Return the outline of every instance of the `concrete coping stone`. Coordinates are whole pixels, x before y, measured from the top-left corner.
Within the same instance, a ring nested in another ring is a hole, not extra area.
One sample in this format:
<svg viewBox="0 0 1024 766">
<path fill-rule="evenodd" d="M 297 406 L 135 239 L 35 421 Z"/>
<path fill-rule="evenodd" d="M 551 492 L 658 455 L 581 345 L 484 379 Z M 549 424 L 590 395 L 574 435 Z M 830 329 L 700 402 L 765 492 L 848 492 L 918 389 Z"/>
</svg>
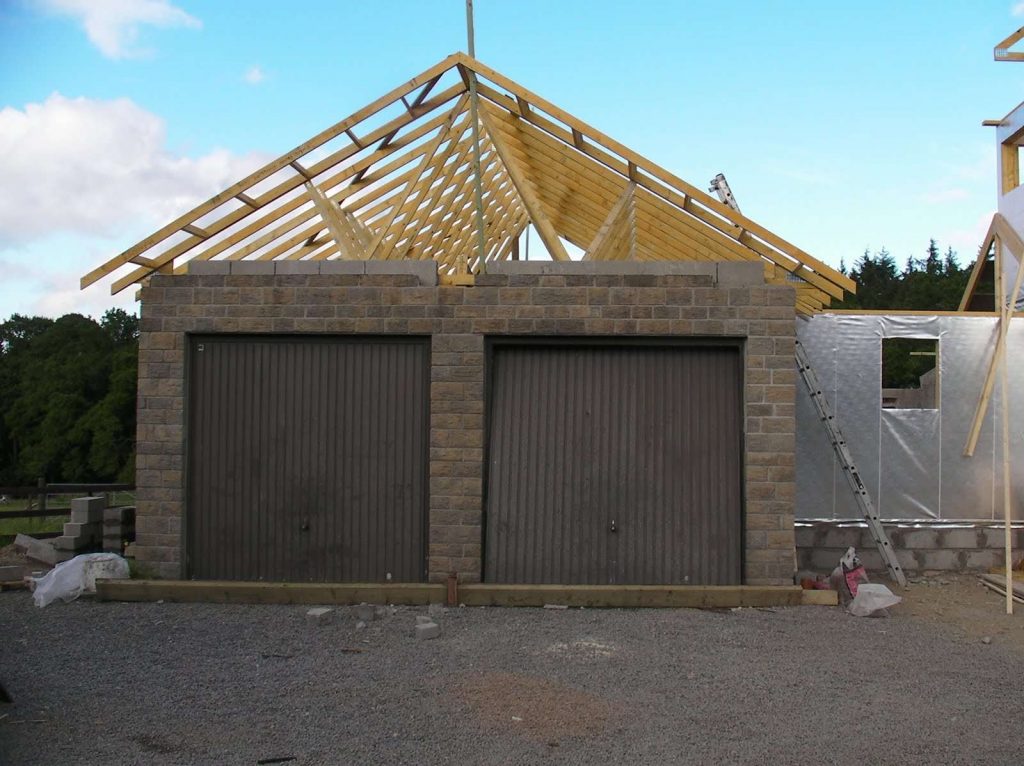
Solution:
<svg viewBox="0 0 1024 766">
<path fill-rule="evenodd" d="M 592 275 L 707 276 L 722 287 L 750 286 L 764 284 L 764 268 L 762 262 L 652 262 L 618 261 L 574 261 L 570 262 L 536 261 L 501 261 L 487 264 L 487 273 L 499 275 Z"/>
<path fill-rule="evenodd" d="M 256 275 L 265 276 L 276 275 L 303 276 L 326 275 L 415 275 L 422 286 L 436 286 L 438 282 L 436 261 L 429 260 L 379 260 L 357 261 L 340 260 L 322 261 L 253 261 L 249 260 L 229 261 L 190 261 L 187 265 L 189 275 L 213 276 L 236 275 Z"/>
</svg>

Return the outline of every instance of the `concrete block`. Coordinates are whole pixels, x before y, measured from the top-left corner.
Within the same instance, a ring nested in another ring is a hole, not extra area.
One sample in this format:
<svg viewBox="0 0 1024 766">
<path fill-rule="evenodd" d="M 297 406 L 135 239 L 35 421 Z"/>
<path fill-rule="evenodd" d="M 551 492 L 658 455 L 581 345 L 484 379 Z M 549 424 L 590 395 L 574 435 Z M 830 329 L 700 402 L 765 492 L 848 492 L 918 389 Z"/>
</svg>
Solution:
<svg viewBox="0 0 1024 766">
<path fill-rule="evenodd" d="M 927 571 L 956 571 L 962 569 L 967 557 L 966 552 L 951 550 L 921 550 L 916 553 L 920 569 Z"/>
<path fill-rule="evenodd" d="M 70 519 L 72 523 L 86 524 L 102 522 L 104 517 L 104 512 L 106 508 L 106 499 L 101 496 L 88 497 L 74 498 L 71 502 L 71 510 Z"/>
<path fill-rule="evenodd" d="M 365 274 L 365 263 L 362 261 L 338 260 L 320 261 L 320 275 L 354 275 Z"/>
<path fill-rule="evenodd" d="M 765 281 L 764 276 L 764 265 L 759 261 L 757 262 L 723 262 L 717 264 L 717 282 L 719 287 L 737 287 L 763 285 Z"/>
<path fill-rule="evenodd" d="M 990 527 L 984 530 L 984 543 L 985 547 L 1003 547 L 1005 538 L 1005 528 Z M 1018 546 L 1014 545 L 1015 549 Z"/>
<path fill-rule="evenodd" d="M 862 539 L 862 529 L 858 527 L 835 527 L 827 530 L 824 536 L 822 547 L 841 549 L 840 555 L 849 547 L 860 547 Z"/>
<path fill-rule="evenodd" d="M 97 496 L 81 497 L 72 499 L 71 504 L 72 511 L 90 511 L 98 510 L 102 512 L 106 507 L 106 498 L 101 495 Z"/>
<path fill-rule="evenodd" d="M 11 582 L 21 580 L 24 573 L 24 567 L 17 565 L 10 566 L 0 566 L 0 582 Z"/>
<path fill-rule="evenodd" d="M 968 551 L 964 562 L 965 569 L 976 570 L 988 570 L 997 567 L 1002 567 L 1004 563 L 1004 551 L 1000 549 L 991 549 Z"/>
<path fill-rule="evenodd" d="M 53 566 L 74 557 L 75 553 L 68 551 L 59 551 L 48 541 L 41 541 L 29 538 L 33 541 L 25 550 L 26 557 L 32 560 L 51 566 Z"/>
<path fill-rule="evenodd" d="M 932 550 L 938 547 L 938 536 L 935 530 L 924 529 L 906 531 L 903 535 L 903 547 L 908 549 L 919 550 Z"/>
<path fill-rule="evenodd" d="M 65 534 L 53 539 L 53 547 L 60 551 L 76 552 L 95 547 L 98 543 L 100 538 L 90 533 L 81 535 L 71 536 Z"/>
<path fill-rule="evenodd" d="M 944 538 L 942 542 L 942 547 L 946 549 L 978 549 L 979 534 L 977 529 L 951 529 L 944 532 Z"/>
<path fill-rule="evenodd" d="M 63 525 L 63 536 L 75 538 L 94 538 L 101 535 L 101 525 L 97 523 L 68 522 Z"/>
<path fill-rule="evenodd" d="M 816 572 L 823 574 L 829 574 L 838 564 L 841 553 L 833 550 L 818 548 L 811 551 L 809 557 L 808 568 Z"/>
<path fill-rule="evenodd" d="M 803 527 L 799 526 L 795 528 L 795 543 L 798 548 L 807 547 L 813 547 L 815 540 L 815 530 L 813 527 L 805 526 Z"/>
<path fill-rule="evenodd" d="M 273 262 L 267 261 L 232 261 L 230 264 L 230 275 L 253 275 L 262 276 L 273 275 L 275 272 L 275 266 Z"/>
<path fill-rule="evenodd" d="M 419 640 L 425 640 L 439 637 L 441 630 L 439 625 L 431 621 L 426 622 L 418 622 L 415 628 L 415 637 Z"/>
<path fill-rule="evenodd" d="M 717 264 L 713 262 L 636 262 L 614 261 L 584 261 L 562 262 L 540 261 L 502 261 L 487 264 L 487 273 L 507 275 L 638 275 L 661 276 L 671 275 L 692 276 L 708 276 L 714 280 L 717 275 Z"/>
<path fill-rule="evenodd" d="M 274 261 L 274 273 L 278 275 L 320 275 L 320 261 Z"/>
<path fill-rule="evenodd" d="M 416 615 L 416 624 L 425 624 L 432 623 L 433 621 L 432 617 L 425 615 Z"/>
<path fill-rule="evenodd" d="M 333 608 L 325 607 L 316 607 L 308 610 L 306 614 L 307 621 L 313 624 L 319 625 L 323 625 L 330 621 L 333 617 Z"/>
<path fill-rule="evenodd" d="M 192 260 L 187 263 L 187 272 L 189 275 L 212 276 L 217 276 L 228 275 L 230 272 L 230 262 L 226 261 L 206 261 Z"/>
<path fill-rule="evenodd" d="M 131 506 L 124 506 L 120 507 L 114 507 L 105 509 L 103 515 L 104 524 L 113 523 L 121 525 L 128 523 L 134 524 L 135 514 L 135 508 Z"/>
<path fill-rule="evenodd" d="M 358 620 L 364 622 L 369 622 L 375 619 L 376 615 L 376 608 L 370 604 L 363 603 L 356 606 L 355 609 L 356 615 Z"/>
<path fill-rule="evenodd" d="M 392 274 L 415 275 L 423 286 L 436 286 L 438 282 L 437 267 L 436 262 L 432 260 L 369 260 L 364 262 L 365 274 L 386 275 Z"/>
</svg>

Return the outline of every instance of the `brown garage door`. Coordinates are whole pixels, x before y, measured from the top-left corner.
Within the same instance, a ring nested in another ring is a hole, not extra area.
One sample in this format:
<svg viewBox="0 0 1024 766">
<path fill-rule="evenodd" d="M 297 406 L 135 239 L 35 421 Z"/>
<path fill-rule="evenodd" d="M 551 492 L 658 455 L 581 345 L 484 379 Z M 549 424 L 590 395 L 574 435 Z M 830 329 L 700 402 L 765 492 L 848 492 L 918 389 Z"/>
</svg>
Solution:
<svg viewBox="0 0 1024 766">
<path fill-rule="evenodd" d="M 737 346 L 540 346 L 496 345 L 492 348 L 485 555 L 485 578 L 491 582 L 610 584 L 737 584 L 741 582 L 742 520 L 742 426 L 741 349 Z"/>
<path fill-rule="evenodd" d="M 427 494 L 428 383 L 429 341 L 425 339 L 250 337 L 193 337 L 190 358 L 187 550 L 190 575 L 205 579 L 308 581 L 418 581 L 425 578 L 425 522 Z"/>
</svg>

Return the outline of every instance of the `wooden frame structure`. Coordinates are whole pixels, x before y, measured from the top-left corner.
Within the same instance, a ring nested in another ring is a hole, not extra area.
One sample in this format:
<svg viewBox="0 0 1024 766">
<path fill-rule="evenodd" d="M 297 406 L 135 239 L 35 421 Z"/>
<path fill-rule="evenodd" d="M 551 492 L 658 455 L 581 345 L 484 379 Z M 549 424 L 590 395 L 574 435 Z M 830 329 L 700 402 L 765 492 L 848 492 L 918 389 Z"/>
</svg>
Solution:
<svg viewBox="0 0 1024 766">
<path fill-rule="evenodd" d="M 1013 46 L 1024 38 L 1024 27 L 1021 27 L 996 45 L 993 50 L 993 56 L 995 61 L 1024 61 L 1024 53 L 1016 52 L 1010 50 Z"/>
<path fill-rule="evenodd" d="M 566 242 L 584 251 L 587 259 L 755 261 L 763 263 L 768 283 L 792 283 L 797 291 L 797 311 L 813 314 L 856 288 L 852 280 L 729 207 L 469 56 L 456 53 L 183 215 L 81 278 L 82 289 L 113 274 L 112 293 L 143 282 L 154 273 L 184 273 L 190 260 L 434 259 L 442 276 L 464 284 L 489 261 L 510 259 L 527 224 L 533 223 L 552 259 L 569 260 Z M 484 252 L 481 263 L 479 213 L 475 203 L 470 98 L 471 85 L 478 96 Z"/>
</svg>

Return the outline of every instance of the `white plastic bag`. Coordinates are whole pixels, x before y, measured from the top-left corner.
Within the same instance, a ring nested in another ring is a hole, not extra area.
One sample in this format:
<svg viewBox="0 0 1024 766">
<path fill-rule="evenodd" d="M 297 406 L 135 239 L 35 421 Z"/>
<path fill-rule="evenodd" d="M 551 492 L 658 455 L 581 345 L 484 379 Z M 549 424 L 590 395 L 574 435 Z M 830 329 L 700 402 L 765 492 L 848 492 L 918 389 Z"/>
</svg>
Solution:
<svg viewBox="0 0 1024 766">
<path fill-rule="evenodd" d="M 34 602 L 37 607 L 44 607 L 58 599 L 68 603 L 77 598 L 84 592 L 95 592 L 95 579 L 126 579 L 130 577 L 128 562 L 119 555 L 111 553 L 94 553 L 80 555 L 58 565 L 43 577 L 37 579 L 33 594 Z"/>
<path fill-rule="evenodd" d="M 858 586 L 857 594 L 848 608 L 849 613 L 855 616 L 862 617 L 870 616 L 877 611 L 900 603 L 902 599 L 891 592 L 885 585 L 872 583 L 863 583 Z"/>
</svg>

